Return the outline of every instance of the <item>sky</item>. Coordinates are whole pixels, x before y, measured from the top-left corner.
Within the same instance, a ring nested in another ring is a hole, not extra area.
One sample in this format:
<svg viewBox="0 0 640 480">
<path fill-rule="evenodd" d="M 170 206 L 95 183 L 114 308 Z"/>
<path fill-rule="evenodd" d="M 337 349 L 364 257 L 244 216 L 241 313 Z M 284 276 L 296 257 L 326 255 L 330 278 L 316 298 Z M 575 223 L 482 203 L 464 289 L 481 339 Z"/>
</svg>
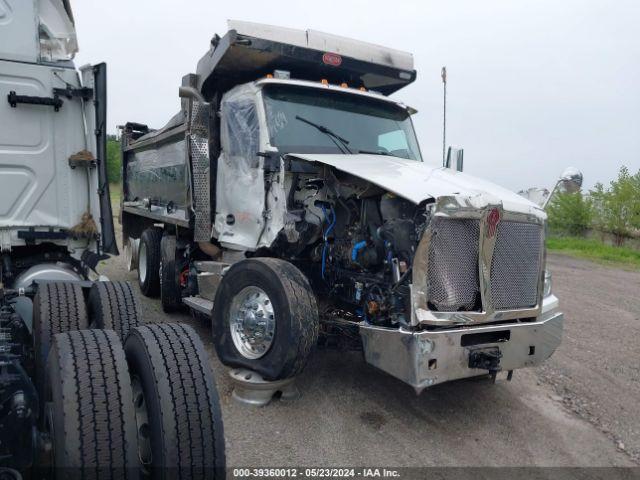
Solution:
<svg viewBox="0 0 640 480">
<path fill-rule="evenodd" d="M 635 172 L 640 168 L 640 2 L 636 0 L 482 0 L 393 0 L 255 1 L 167 0 L 72 0 L 80 48 L 75 63 L 108 63 L 108 132 L 127 121 L 137 121 L 159 129 L 179 108 L 178 87 L 184 74 L 194 72 L 198 61 L 207 50 L 213 34 L 225 34 L 227 18 L 297 28 L 319 30 L 412 52 L 418 80 L 392 96 L 419 110 L 414 121 L 424 160 L 435 165 L 442 164 L 442 135 L 443 109 L 441 67 L 447 66 L 447 144 L 464 148 L 465 172 L 494 181 L 513 190 L 551 186 L 566 167 L 573 166 L 583 171 L 587 190 L 597 182 L 609 184 L 623 164 Z"/>
</svg>

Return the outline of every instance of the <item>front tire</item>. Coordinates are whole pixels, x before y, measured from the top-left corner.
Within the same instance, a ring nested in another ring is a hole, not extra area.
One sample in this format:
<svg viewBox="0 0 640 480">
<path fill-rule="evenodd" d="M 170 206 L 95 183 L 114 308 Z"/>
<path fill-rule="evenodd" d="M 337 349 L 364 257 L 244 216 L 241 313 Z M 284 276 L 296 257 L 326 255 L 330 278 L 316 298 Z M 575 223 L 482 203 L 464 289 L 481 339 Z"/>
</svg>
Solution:
<svg viewBox="0 0 640 480">
<path fill-rule="evenodd" d="M 317 305 L 308 280 L 297 267 L 283 260 L 272 258 L 254 258 L 235 263 L 224 276 L 216 293 L 212 323 L 213 338 L 218 355 L 222 362 L 229 366 L 247 368 L 257 372 L 268 380 L 278 380 L 292 377 L 301 372 L 313 347 L 317 341 L 319 326 Z"/>
</svg>

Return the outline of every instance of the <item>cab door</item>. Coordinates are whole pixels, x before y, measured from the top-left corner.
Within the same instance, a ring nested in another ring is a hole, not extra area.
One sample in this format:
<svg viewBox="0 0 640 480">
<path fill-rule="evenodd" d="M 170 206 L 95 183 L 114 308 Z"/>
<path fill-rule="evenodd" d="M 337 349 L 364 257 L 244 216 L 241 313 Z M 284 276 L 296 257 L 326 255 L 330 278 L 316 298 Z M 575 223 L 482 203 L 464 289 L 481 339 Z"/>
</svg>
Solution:
<svg viewBox="0 0 640 480">
<path fill-rule="evenodd" d="M 215 232 L 218 240 L 225 247 L 238 250 L 254 250 L 258 248 L 261 237 L 265 229 L 265 186 L 263 160 L 258 154 L 260 150 L 260 128 L 259 115 L 256 99 L 256 89 L 251 85 L 243 85 L 230 90 L 223 98 L 221 104 L 221 126 L 220 134 L 222 151 L 217 163 Z"/>
</svg>

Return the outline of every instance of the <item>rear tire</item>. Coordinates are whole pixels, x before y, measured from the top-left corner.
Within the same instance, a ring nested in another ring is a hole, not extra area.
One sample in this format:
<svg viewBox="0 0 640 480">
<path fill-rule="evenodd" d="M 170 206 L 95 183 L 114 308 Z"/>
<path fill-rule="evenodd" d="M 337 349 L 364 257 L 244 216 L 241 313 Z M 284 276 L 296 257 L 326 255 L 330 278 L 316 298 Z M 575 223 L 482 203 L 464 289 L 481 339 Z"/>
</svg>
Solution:
<svg viewBox="0 0 640 480">
<path fill-rule="evenodd" d="M 162 237 L 162 230 L 158 228 L 150 228 L 143 231 L 140 240 L 138 255 L 138 281 L 141 292 L 148 297 L 157 297 L 160 292 L 160 260 L 161 256 L 160 249 L 160 245 Z"/>
<path fill-rule="evenodd" d="M 142 323 L 142 311 L 133 288 L 129 282 L 121 281 L 109 282 L 95 282 L 90 291 L 88 302 L 89 311 L 92 327 L 103 329 L 115 330 L 123 341 L 124 341 L 130 329 Z"/>
<path fill-rule="evenodd" d="M 222 362 L 229 366 L 247 368 L 257 372 L 268 380 L 277 380 L 292 377 L 301 372 L 313 347 L 317 343 L 319 324 L 317 304 L 308 281 L 299 269 L 290 263 L 276 258 L 254 258 L 235 263 L 224 276 L 216 293 L 212 318 L 212 332 L 217 353 Z M 241 317 L 243 312 L 249 312 L 243 323 L 261 323 L 268 317 L 272 319 L 273 328 L 253 327 L 258 333 L 243 342 L 242 337 L 246 332 L 239 333 L 238 322 L 234 324 L 231 319 Z M 248 305 L 237 306 L 238 302 L 254 292 L 264 306 Z M 251 339 L 263 342 L 258 346 L 266 349 L 263 339 L 267 339 L 268 349 L 252 351 Z"/>
<path fill-rule="evenodd" d="M 42 395 L 44 391 L 45 373 L 48 355 L 54 335 L 65 332 L 85 329 L 89 328 L 88 316 L 82 289 L 79 284 L 59 282 L 40 283 L 33 302 L 33 330 L 35 361 L 35 374 L 37 391 Z"/>
<path fill-rule="evenodd" d="M 206 352 L 200 339 L 191 327 L 180 324 L 149 324 L 132 329 L 125 343 L 125 351 L 134 386 L 134 397 L 139 433 L 147 432 L 148 447 L 141 441 L 140 446 L 147 450 L 139 455 L 144 461 L 143 465 L 152 478 L 165 478 L 173 473 L 182 478 L 204 478 L 223 479 L 225 475 L 225 453 L 223 428 L 218 395 Z"/>
<path fill-rule="evenodd" d="M 176 240 L 175 236 L 166 235 L 162 237 L 161 246 L 160 283 L 160 294 L 162 310 L 166 313 L 176 312 L 182 305 L 182 296 L 179 281 L 179 276 L 180 272 L 176 260 Z"/>
<path fill-rule="evenodd" d="M 116 333 L 108 330 L 85 330 L 59 334 L 54 337 L 48 363 L 46 384 L 44 429 L 51 435 L 54 473 L 67 478 L 138 478 L 140 472 L 136 449 L 137 441 L 131 384 L 123 348 Z"/>
</svg>

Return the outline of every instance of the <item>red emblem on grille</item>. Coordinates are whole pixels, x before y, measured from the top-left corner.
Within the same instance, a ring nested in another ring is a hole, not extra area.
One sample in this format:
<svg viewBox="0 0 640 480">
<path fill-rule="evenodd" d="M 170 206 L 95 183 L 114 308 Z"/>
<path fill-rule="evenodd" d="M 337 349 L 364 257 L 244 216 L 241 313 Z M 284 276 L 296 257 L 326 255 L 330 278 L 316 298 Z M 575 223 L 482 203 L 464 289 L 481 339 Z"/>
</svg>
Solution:
<svg viewBox="0 0 640 480">
<path fill-rule="evenodd" d="M 501 219 L 501 215 L 498 208 L 493 208 L 489 213 L 487 217 L 487 230 L 486 234 L 488 238 L 492 238 L 496 235 L 497 227 Z"/>
</svg>

